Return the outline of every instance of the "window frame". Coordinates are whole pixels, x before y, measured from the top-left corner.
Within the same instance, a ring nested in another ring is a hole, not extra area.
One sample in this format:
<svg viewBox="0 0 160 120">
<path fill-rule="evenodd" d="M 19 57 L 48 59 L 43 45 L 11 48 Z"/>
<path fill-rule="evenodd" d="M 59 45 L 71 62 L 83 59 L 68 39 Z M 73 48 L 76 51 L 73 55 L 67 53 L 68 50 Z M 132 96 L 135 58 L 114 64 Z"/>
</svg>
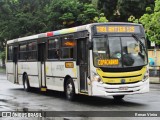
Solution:
<svg viewBox="0 0 160 120">
<path fill-rule="evenodd" d="M 28 53 L 27 48 L 27 42 L 21 42 L 22 43 L 19 43 L 18 47 L 19 51 L 18 54 L 18 61 L 27 61 L 28 57 L 28 54 L 27 51 Z M 20 59 L 20 53 L 26 53 L 27 58 L 23 59 Z M 26 45 L 26 51 L 21 51 L 20 48 L 21 45 Z"/>
<path fill-rule="evenodd" d="M 7 47 L 7 61 L 9 62 L 13 62 L 13 58 L 13 53 L 14 55 L 13 49 L 14 51 L 14 45 L 12 44 L 8 44 Z M 9 47 L 12 47 L 12 53 L 9 52 Z M 12 55 L 11 57 L 12 57 L 11 59 L 8 59 L 10 54 Z"/>
<path fill-rule="evenodd" d="M 37 61 L 38 59 L 38 45 L 36 40 L 34 41 L 28 41 L 27 44 L 27 61 Z M 36 47 L 36 49 L 34 50 L 29 50 L 29 44 L 31 43 L 35 43 Z M 31 52 L 35 52 L 36 54 L 36 55 L 33 59 L 29 59 L 29 53 Z"/>
<path fill-rule="evenodd" d="M 36 61 L 38 60 L 38 44 L 37 39 L 33 39 L 28 41 L 19 42 L 18 47 L 18 61 L 20 62 L 22 62 L 29 61 L 27 62 Z M 27 54 L 30 54 L 28 53 L 32 51 L 29 51 L 29 45 L 30 43 L 34 43 L 35 41 L 36 45 L 36 50 L 33 51 L 36 51 L 37 57 L 36 55 L 35 59 L 29 59 L 28 57 L 30 56 Z M 26 59 L 20 59 L 20 53 L 22 53 L 23 52 L 24 54 L 24 51 L 20 51 L 20 46 L 22 45 L 26 45 L 26 51 L 25 51 L 27 55 L 26 54 L 27 58 Z"/>
<path fill-rule="evenodd" d="M 47 59 L 48 61 L 55 60 L 53 61 L 60 60 L 60 55 L 61 57 L 60 50 L 61 46 L 60 45 L 61 41 L 59 36 L 57 37 L 52 37 L 47 40 Z M 53 40 L 57 39 L 58 39 L 58 46 L 59 44 L 58 48 L 49 48 L 49 41 Z M 59 52 L 59 57 L 57 58 L 49 58 L 49 51 L 53 51 L 54 50 L 58 50 Z"/>
<path fill-rule="evenodd" d="M 60 42 L 61 46 L 60 44 L 60 52 L 61 50 L 60 55 L 60 60 L 63 61 L 74 61 L 78 58 L 76 57 L 77 55 L 77 40 L 75 39 L 73 34 L 68 34 L 70 35 L 65 35 L 60 37 L 61 44 Z M 69 48 L 73 48 L 73 58 L 63 58 L 62 55 L 62 49 L 66 48 L 64 49 Z M 67 37 L 72 38 L 75 43 L 75 46 L 71 47 L 73 46 L 69 46 L 63 47 L 63 39 L 64 41 L 63 37 L 64 38 Z"/>
</svg>

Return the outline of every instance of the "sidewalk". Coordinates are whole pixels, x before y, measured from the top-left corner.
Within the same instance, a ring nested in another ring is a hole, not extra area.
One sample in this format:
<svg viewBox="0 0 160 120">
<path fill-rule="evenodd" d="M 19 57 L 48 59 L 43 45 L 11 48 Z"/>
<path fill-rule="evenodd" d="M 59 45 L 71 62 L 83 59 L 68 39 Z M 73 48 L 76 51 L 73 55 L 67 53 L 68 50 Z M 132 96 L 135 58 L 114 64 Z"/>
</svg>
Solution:
<svg viewBox="0 0 160 120">
<path fill-rule="evenodd" d="M 160 84 L 160 78 L 158 77 L 150 77 L 150 83 L 153 84 Z"/>
</svg>

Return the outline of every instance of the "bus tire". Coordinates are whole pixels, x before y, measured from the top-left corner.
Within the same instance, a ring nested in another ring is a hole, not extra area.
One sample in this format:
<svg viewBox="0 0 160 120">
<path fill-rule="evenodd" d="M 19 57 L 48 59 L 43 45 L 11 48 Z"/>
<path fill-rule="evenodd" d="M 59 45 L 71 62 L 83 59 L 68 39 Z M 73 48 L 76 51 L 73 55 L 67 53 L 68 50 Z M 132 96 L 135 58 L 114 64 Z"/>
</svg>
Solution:
<svg viewBox="0 0 160 120">
<path fill-rule="evenodd" d="M 114 100 L 122 100 L 124 97 L 124 95 L 119 95 L 117 96 L 113 96 Z"/>
<path fill-rule="evenodd" d="M 65 84 L 65 94 L 67 99 L 71 101 L 73 101 L 75 97 L 75 88 L 72 78 L 68 78 L 68 79 Z"/>
<path fill-rule="evenodd" d="M 31 88 L 30 87 L 28 77 L 26 73 L 23 78 L 23 82 L 24 90 L 28 92 L 29 92 Z"/>
</svg>

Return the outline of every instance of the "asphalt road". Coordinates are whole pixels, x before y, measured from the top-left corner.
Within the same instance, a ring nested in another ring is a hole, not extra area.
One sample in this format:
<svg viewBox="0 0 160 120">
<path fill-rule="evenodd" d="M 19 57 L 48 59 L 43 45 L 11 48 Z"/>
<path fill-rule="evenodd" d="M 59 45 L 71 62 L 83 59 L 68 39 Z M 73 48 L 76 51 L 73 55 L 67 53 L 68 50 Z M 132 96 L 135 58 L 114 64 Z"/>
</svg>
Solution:
<svg viewBox="0 0 160 120">
<path fill-rule="evenodd" d="M 150 87 L 150 92 L 145 94 L 130 95 L 126 96 L 125 97 L 123 101 L 114 101 L 112 97 L 103 98 L 91 97 L 79 95 L 76 100 L 72 102 L 66 100 L 63 93 L 62 92 L 48 91 L 44 93 L 41 92 L 40 93 L 38 89 L 33 89 L 32 92 L 27 92 L 23 90 L 23 86 L 21 86 L 13 84 L 6 80 L 6 76 L 4 74 L 0 74 L 0 111 L 97 111 L 98 116 L 96 117 L 84 117 L 82 112 L 81 116 L 77 117 L 65 117 L 66 120 L 68 119 L 87 120 L 103 120 L 107 119 L 118 120 L 150 120 L 150 119 L 155 120 L 160 120 L 160 117 L 132 117 L 134 118 L 128 117 L 97 117 L 101 115 L 100 111 L 126 111 L 126 114 L 130 114 L 127 111 L 160 111 L 160 84 L 151 84 Z M 21 120 L 25 119 L 41 120 L 45 119 L 50 120 L 60 120 L 65 118 L 63 117 L 59 118 L 51 117 L 53 118 L 50 117 L 46 118 L 17 118 L 15 119 Z M 12 118 L 0 118 L 0 119 L 4 120 L 12 120 Z M 96 112 L 92 113 L 96 115 Z M 110 113 L 114 115 L 114 112 Z"/>
</svg>

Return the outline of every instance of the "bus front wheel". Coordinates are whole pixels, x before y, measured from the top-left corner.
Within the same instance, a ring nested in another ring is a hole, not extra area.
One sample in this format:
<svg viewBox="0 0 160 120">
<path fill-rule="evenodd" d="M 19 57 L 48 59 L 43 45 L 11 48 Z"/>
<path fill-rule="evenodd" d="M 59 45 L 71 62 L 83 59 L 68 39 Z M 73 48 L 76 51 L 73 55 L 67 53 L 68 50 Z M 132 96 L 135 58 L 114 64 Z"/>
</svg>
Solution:
<svg viewBox="0 0 160 120">
<path fill-rule="evenodd" d="M 67 99 L 72 101 L 73 99 L 74 101 L 75 95 L 75 87 L 72 79 L 70 78 L 66 81 L 65 86 L 65 94 Z"/>
<path fill-rule="evenodd" d="M 114 100 L 122 100 L 124 97 L 124 95 L 119 95 L 117 96 L 113 96 Z"/>
<path fill-rule="evenodd" d="M 25 74 L 23 78 L 23 82 L 24 90 L 28 92 L 30 91 L 30 87 L 27 74 Z"/>
</svg>

